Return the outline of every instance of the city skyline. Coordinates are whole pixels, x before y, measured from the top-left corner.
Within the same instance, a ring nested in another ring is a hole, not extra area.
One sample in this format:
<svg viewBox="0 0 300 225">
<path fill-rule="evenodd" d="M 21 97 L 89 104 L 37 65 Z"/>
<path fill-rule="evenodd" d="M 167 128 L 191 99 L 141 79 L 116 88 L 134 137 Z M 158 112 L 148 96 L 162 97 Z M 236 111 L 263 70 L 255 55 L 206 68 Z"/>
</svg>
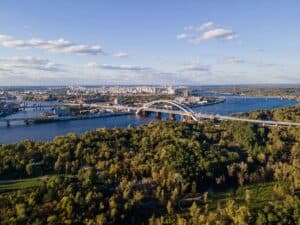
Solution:
<svg viewBox="0 0 300 225">
<path fill-rule="evenodd" d="M 300 3 L 296 1 L 256 1 L 248 2 L 228 1 L 224 2 L 216 1 L 189 1 L 185 3 L 181 1 L 153 1 L 149 2 L 131 1 L 113 1 L 107 2 L 89 1 L 85 4 L 81 1 L 21 1 L 3 1 L 0 8 L 0 86 L 9 85 L 111 85 L 195 85 L 281 83 L 299 83 L 300 70 L 297 60 L 300 55 L 300 47 L 297 43 L 300 32 L 298 27 Z"/>
</svg>

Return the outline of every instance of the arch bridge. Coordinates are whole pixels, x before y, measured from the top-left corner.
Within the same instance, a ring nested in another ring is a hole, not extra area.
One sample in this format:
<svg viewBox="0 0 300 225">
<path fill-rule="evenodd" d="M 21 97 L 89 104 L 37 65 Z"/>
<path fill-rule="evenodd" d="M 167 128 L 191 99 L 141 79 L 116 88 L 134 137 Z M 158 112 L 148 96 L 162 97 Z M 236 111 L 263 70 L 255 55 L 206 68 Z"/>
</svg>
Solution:
<svg viewBox="0 0 300 225">
<path fill-rule="evenodd" d="M 170 119 L 175 119 L 175 115 L 179 115 L 185 118 L 189 118 L 197 122 L 197 118 L 195 116 L 195 112 L 187 106 L 179 103 L 175 101 L 167 100 L 155 100 L 157 101 L 153 101 L 146 103 L 141 107 L 137 109 L 136 114 L 139 115 L 143 116 L 147 116 L 147 114 L 151 112 L 155 112 L 157 115 L 157 117 L 161 117 L 161 113 L 164 113 L 169 114 Z M 154 106 L 161 105 L 161 104 L 168 105 L 172 107 L 171 109 L 164 107 L 166 108 L 159 108 Z M 172 109 L 175 107 L 177 110 Z"/>
<path fill-rule="evenodd" d="M 157 100 L 145 104 L 141 107 L 136 109 L 136 114 L 143 116 L 147 116 L 151 112 L 156 112 L 158 117 L 161 117 L 161 113 L 169 114 L 169 117 L 173 120 L 175 120 L 175 115 L 179 115 L 183 117 L 183 118 L 187 118 L 191 119 L 195 121 L 207 120 L 228 121 L 235 121 L 246 122 L 260 125 L 265 126 L 291 126 L 300 127 L 300 123 L 294 122 L 273 121 L 269 120 L 256 120 L 252 119 L 235 117 L 231 116 L 216 115 L 200 113 L 195 112 L 187 106 L 171 100 Z M 177 108 L 177 110 L 166 108 L 159 108 L 154 106 L 162 104 L 169 105 L 173 107 Z"/>
</svg>

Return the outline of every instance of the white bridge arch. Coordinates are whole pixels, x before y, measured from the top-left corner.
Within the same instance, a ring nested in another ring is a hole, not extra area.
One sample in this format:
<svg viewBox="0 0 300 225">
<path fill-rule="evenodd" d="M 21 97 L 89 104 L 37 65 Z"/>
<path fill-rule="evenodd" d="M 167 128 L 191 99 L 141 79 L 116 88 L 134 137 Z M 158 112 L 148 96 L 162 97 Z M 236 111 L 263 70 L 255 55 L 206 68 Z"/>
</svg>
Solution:
<svg viewBox="0 0 300 225">
<path fill-rule="evenodd" d="M 194 121 L 197 121 L 197 119 L 194 115 L 195 113 L 192 109 L 185 105 L 179 103 L 175 101 L 167 100 L 157 100 L 153 101 L 146 103 L 141 107 L 137 109 L 136 114 L 140 114 L 141 111 L 147 111 L 147 109 L 149 109 L 154 105 L 163 103 L 168 104 L 174 106 L 180 110 L 186 113 L 186 117 L 187 116 L 191 117 Z M 174 114 L 176 114 L 176 111 L 174 111 Z"/>
</svg>

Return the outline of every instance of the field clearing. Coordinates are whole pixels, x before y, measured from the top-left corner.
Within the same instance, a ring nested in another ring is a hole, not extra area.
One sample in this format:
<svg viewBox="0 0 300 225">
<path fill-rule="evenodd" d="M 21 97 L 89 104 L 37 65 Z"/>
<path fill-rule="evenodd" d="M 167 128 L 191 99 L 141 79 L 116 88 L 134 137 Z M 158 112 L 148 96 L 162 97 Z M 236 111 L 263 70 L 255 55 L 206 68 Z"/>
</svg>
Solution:
<svg viewBox="0 0 300 225">
<path fill-rule="evenodd" d="M 194 201 L 198 206 L 202 207 L 206 207 L 210 211 L 216 210 L 218 208 L 225 208 L 230 200 L 234 200 L 235 203 L 239 205 L 243 205 L 247 204 L 250 208 L 261 208 L 262 206 L 275 201 L 280 201 L 283 199 L 275 192 L 276 188 L 280 183 L 281 187 L 284 186 L 287 191 L 289 187 L 282 183 L 272 182 L 263 183 L 248 185 L 243 186 L 236 189 L 231 189 L 223 191 L 211 191 L 207 192 L 207 197 L 205 202 L 204 199 L 204 194 L 190 194 L 180 201 L 180 205 L 181 209 L 190 207 Z M 295 194 L 299 196 L 300 191 L 296 189 Z"/>
<path fill-rule="evenodd" d="M 16 180 L 12 180 L 0 181 L 0 194 L 6 192 L 14 191 L 19 190 L 41 186 L 46 178 L 47 177 L 40 177 L 36 178 L 33 178 Z"/>
</svg>

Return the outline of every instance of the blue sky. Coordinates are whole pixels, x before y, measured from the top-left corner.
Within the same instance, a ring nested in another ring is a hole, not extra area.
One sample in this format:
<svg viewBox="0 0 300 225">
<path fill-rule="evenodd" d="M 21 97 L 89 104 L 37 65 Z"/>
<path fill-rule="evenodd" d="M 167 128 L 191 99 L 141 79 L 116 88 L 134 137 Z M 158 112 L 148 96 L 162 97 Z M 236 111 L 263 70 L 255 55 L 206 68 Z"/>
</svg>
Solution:
<svg viewBox="0 0 300 225">
<path fill-rule="evenodd" d="M 130 1 L 112 0 L 108 1 L 76 0 L 69 1 L 53 0 L 49 1 L 41 0 L 2 0 L 0 7 L 0 85 L 18 85 L 111 84 L 192 84 L 196 85 L 219 84 L 274 83 L 300 83 L 300 44 L 299 40 L 300 2 L 295 0 L 220 1 L 170 1 Z"/>
</svg>

